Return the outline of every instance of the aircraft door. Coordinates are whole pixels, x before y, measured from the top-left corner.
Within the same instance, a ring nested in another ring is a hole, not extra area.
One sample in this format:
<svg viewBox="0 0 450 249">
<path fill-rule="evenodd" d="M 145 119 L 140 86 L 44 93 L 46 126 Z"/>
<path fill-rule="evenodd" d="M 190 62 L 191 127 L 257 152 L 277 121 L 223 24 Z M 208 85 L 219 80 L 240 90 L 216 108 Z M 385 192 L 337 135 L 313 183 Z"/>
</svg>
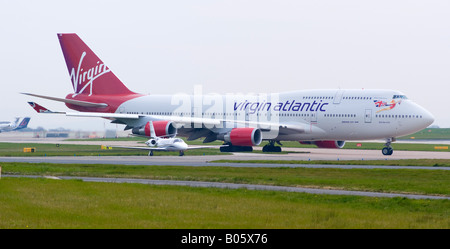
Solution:
<svg viewBox="0 0 450 249">
<path fill-rule="evenodd" d="M 370 109 L 366 109 L 365 112 L 365 123 L 371 123 L 372 121 L 372 110 Z"/>
<path fill-rule="evenodd" d="M 344 93 L 344 90 L 339 90 L 335 93 L 337 94 L 334 96 L 333 104 L 340 104 L 342 97 Z"/>
<path fill-rule="evenodd" d="M 313 112 L 309 115 L 312 115 L 310 117 L 310 121 L 311 123 L 315 123 L 316 125 L 317 121 L 317 111 L 315 112 Z"/>
<path fill-rule="evenodd" d="M 196 107 L 192 107 L 192 111 L 190 112 L 192 112 L 191 117 L 193 118 L 197 118 L 201 119 L 203 117 L 202 115 L 201 108 Z M 194 122 L 193 127 L 196 128 L 202 128 L 202 124 L 198 122 Z"/>
</svg>

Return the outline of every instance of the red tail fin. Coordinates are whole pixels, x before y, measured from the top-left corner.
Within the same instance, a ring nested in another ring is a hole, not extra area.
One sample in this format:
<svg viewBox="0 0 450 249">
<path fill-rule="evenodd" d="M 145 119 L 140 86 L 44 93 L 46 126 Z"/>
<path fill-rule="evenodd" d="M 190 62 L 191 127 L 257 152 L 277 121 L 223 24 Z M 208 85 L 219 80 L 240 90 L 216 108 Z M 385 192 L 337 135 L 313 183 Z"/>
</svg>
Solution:
<svg viewBox="0 0 450 249">
<path fill-rule="evenodd" d="M 59 41 L 66 61 L 67 66 L 73 86 L 75 94 L 100 95 L 123 95 L 134 94 L 134 92 L 130 91 L 113 73 L 76 34 L 58 34 Z"/>
<path fill-rule="evenodd" d="M 34 109 L 35 109 L 36 112 L 41 113 L 53 113 L 53 112 L 42 106 L 34 102 L 28 102 L 29 105 Z"/>
</svg>

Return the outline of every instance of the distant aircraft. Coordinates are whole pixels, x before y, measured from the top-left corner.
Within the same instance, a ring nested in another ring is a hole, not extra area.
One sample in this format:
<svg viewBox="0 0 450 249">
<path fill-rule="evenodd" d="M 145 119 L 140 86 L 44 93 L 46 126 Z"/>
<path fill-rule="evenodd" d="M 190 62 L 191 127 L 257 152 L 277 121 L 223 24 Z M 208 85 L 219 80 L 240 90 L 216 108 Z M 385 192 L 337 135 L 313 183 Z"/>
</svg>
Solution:
<svg viewBox="0 0 450 249">
<path fill-rule="evenodd" d="M 342 148 L 347 140 L 358 140 L 385 139 L 386 143 L 382 151 L 382 155 L 390 155 L 394 152 L 391 144 L 398 137 L 407 135 L 423 129 L 433 123 L 434 119 L 433 115 L 397 90 L 335 89 L 302 90 L 280 93 L 253 95 L 161 95 L 153 94 L 145 95 L 131 91 L 122 83 L 105 63 L 75 34 L 57 34 L 61 46 L 74 91 L 64 98 L 28 93 L 22 93 L 27 95 L 65 103 L 69 109 L 80 111 L 76 113 L 57 112 L 68 116 L 97 117 L 112 120 L 112 123 L 125 125 L 125 130 L 131 129 L 133 134 L 149 136 L 147 126 L 152 121 L 157 135 L 162 136 L 175 133 L 191 141 L 205 136 L 204 143 L 221 140 L 229 145 L 220 151 L 251 151 L 253 146 L 259 145 L 263 140 L 269 142 L 262 149 L 266 152 L 280 152 L 282 147 L 274 146 L 282 141 L 295 141 L 314 144 L 321 148 Z M 169 83 L 164 87 L 176 91 Z"/>
<path fill-rule="evenodd" d="M 14 122 L 6 121 L 0 121 L 0 132 L 7 132 L 21 129 L 26 128 L 29 122 L 30 118 L 28 117 L 23 118 L 19 123 L 20 117 L 17 117 L 15 121 Z"/>
</svg>

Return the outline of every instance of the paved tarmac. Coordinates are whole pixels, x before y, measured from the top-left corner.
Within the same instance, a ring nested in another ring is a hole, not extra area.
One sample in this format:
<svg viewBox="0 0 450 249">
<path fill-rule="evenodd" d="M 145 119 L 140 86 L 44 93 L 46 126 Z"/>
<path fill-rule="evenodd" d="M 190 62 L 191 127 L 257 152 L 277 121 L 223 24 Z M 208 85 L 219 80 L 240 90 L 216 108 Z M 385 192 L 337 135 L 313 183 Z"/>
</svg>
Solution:
<svg viewBox="0 0 450 249">
<path fill-rule="evenodd" d="M 268 158 L 263 155 L 254 157 L 252 153 L 235 153 L 239 156 L 227 155 L 190 156 L 155 156 L 151 157 L 143 156 L 89 156 L 45 157 L 0 157 L 0 162 L 17 162 L 40 163 L 73 164 L 114 164 L 127 165 L 170 166 L 210 166 L 233 167 L 293 167 L 316 168 L 339 168 L 344 169 L 361 168 L 372 169 L 376 168 L 391 169 L 415 169 L 438 170 L 450 170 L 450 167 L 409 166 L 390 166 L 368 165 L 355 165 L 311 164 L 297 164 L 253 163 L 215 163 L 211 161 L 223 159 L 230 159 L 235 160 L 239 159 L 244 160 Z M 289 153 L 288 156 L 282 155 L 270 155 L 273 160 L 301 160 L 299 159 L 289 159 Z"/>
</svg>

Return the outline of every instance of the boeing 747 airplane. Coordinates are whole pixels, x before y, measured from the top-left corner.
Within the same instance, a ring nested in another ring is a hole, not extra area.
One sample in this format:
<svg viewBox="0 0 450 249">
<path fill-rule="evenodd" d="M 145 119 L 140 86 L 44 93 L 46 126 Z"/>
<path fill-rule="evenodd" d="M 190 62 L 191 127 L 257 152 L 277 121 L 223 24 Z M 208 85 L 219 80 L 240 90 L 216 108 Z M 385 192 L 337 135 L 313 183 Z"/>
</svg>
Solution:
<svg viewBox="0 0 450 249">
<path fill-rule="evenodd" d="M 253 146 L 259 145 L 263 141 L 268 141 L 262 151 L 282 151 L 278 145 L 283 141 L 295 141 L 314 144 L 322 148 L 342 148 L 347 140 L 359 140 L 386 139 L 386 144 L 382 151 L 383 155 L 391 155 L 393 151 L 391 144 L 397 137 L 407 135 L 425 128 L 435 121 L 432 114 L 411 100 L 404 94 L 396 90 L 364 90 L 342 89 L 304 90 L 288 92 L 251 95 L 146 95 L 134 92 L 128 89 L 76 34 L 57 34 L 59 39 L 74 91 L 63 98 L 27 93 L 27 95 L 63 102 L 69 108 L 79 112 L 56 112 L 70 116 L 97 117 L 109 119 L 114 123 L 125 125 L 125 129 L 129 129 L 135 134 L 149 136 L 149 122 L 155 121 L 154 126 L 157 137 L 173 134 L 187 137 L 188 141 L 204 137 L 204 143 L 221 140 L 228 145 L 220 151 L 251 151 Z"/>
</svg>

